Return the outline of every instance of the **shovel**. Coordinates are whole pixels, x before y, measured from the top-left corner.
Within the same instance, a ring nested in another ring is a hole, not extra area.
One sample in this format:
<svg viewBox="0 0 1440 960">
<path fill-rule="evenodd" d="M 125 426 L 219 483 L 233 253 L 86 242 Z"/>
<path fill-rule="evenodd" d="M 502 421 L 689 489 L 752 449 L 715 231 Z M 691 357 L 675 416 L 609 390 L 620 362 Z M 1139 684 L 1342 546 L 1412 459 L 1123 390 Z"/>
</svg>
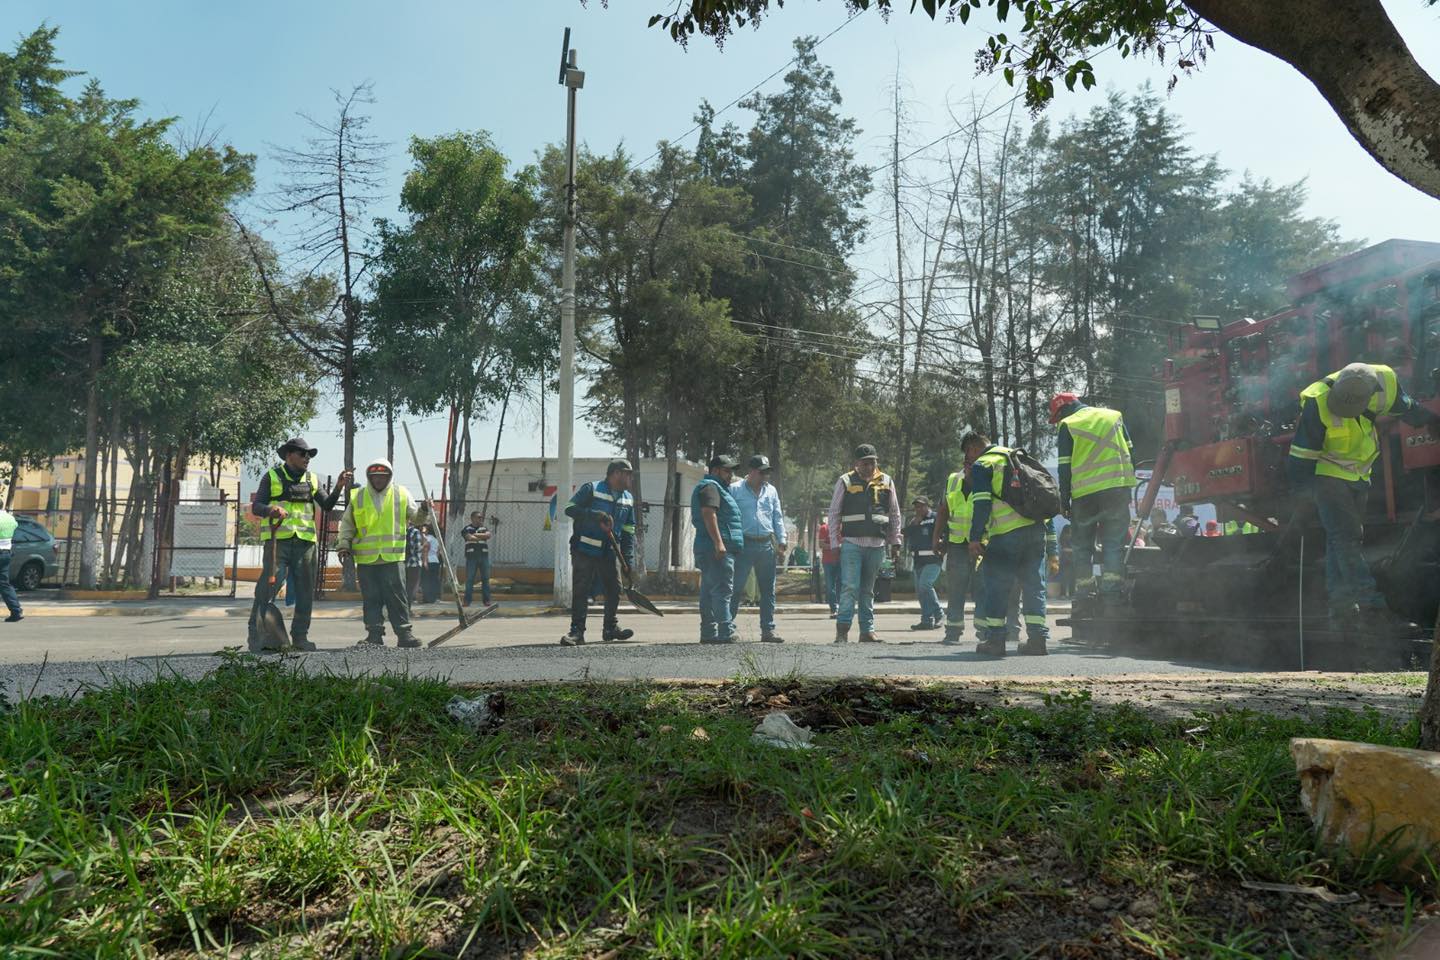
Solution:
<svg viewBox="0 0 1440 960">
<path fill-rule="evenodd" d="M 442 566 L 447 576 L 457 610 L 459 624 L 430 642 L 427 647 L 433 648 L 445 642 L 497 609 L 498 604 L 492 604 L 474 615 L 467 615 L 462 602 L 459 585 L 449 560 L 444 536 L 437 536 L 442 559 Z M 430 510 L 431 520 L 438 524 L 423 476 L 423 470 L 415 450 L 407 423 L 401 423 L 403 428 L 425 501 Z"/>
<path fill-rule="evenodd" d="M 627 597 L 636 607 L 659 616 L 663 617 L 663 613 L 646 597 L 633 586 L 632 571 L 619 546 L 612 529 L 606 532 L 615 551 L 622 570 L 624 591 Z"/>
<path fill-rule="evenodd" d="M 275 535 L 279 525 L 279 519 L 272 517 L 270 523 L 271 536 L 269 540 L 270 570 L 268 581 L 270 599 L 261 609 L 259 620 L 259 629 L 266 648 L 284 649 L 290 647 L 290 640 L 282 613 L 274 602 L 276 591 L 277 546 L 278 541 Z"/>
</svg>

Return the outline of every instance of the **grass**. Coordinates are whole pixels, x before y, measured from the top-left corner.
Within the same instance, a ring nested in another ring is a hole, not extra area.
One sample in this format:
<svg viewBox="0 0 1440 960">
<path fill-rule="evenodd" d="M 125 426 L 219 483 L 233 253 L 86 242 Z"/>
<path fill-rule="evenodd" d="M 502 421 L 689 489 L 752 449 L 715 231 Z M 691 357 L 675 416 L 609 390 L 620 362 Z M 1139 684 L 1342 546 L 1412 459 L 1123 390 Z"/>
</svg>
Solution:
<svg viewBox="0 0 1440 960">
<path fill-rule="evenodd" d="M 1236 712 L 1171 723 L 1127 707 L 1099 709 L 1083 695 L 1052 697 L 1042 709 L 979 708 L 943 690 L 765 676 L 761 663 L 721 688 L 586 684 L 505 689 L 507 725 L 493 736 L 473 737 L 448 719 L 443 707 L 456 690 L 436 681 L 394 676 L 359 678 L 300 676 L 283 664 L 236 657 L 208 678 L 115 685 L 71 700 L 23 702 L 0 714 L 0 955 L 7 957 L 489 957 L 1362 956 L 1399 939 L 1430 900 L 1431 875 L 1402 890 L 1375 885 L 1393 866 L 1383 853 L 1357 860 L 1318 849 L 1299 803 L 1287 738 L 1314 735 L 1411 745 L 1416 731 L 1369 712 L 1331 712 L 1304 720 Z M 778 705 L 817 729 L 818 750 L 784 751 L 750 741 L 756 718 Z M 1342 907 L 1240 888 L 1241 880 L 1295 882 L 1363 892 L 1362 903 Z"/>
</svg>

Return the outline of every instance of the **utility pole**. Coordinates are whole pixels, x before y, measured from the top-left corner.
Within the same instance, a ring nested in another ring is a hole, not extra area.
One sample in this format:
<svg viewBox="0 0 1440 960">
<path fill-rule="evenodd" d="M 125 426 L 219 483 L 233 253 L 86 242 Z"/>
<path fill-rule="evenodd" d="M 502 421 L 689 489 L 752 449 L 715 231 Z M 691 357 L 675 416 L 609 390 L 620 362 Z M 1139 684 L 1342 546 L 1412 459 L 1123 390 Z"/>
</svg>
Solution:
<svg viewBox="0 0 1440 960">
<path fill-rule="evenodd" d="M 575 317 L 575 239 L 577 208 L 575 179 L 576 167 L 576 116 L 577 94 L 584 84 L 584 73 L 577 69 L 577 52 L 569 47 L 570 30 L 567 26 L 564 33 L 559 81 L 567 90 L 567 169 L 564 219 L 561 318 L 561 348 L 559 376 L 558 471 L 554 533 L 554 601 L 557 606 L 568 607 L 571 602 L 571 574 L 568 537 L 561 535 L 566 526 L 563 509 L 571 494 L 573 485 L 573 465 Z"/>
</svg>

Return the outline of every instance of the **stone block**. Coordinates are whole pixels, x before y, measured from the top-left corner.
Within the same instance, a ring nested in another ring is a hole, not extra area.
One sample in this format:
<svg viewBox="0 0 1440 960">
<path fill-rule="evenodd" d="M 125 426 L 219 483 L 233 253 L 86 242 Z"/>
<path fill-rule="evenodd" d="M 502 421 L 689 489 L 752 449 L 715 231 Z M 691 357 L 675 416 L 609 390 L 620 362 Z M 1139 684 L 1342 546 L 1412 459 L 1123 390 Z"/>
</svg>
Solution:
<svg viewBox="0 0 1440 960">
<path fill-rule="evenodd" d="M 1300 778 L 1302 803 L 1322 839 L 1361 855 L 1378 844 L 1414 855 L 1430 850 L 1440 839 L 1440 753 L 1328 739 L 1294 738 L 1289 746 Z"/>
</svg>

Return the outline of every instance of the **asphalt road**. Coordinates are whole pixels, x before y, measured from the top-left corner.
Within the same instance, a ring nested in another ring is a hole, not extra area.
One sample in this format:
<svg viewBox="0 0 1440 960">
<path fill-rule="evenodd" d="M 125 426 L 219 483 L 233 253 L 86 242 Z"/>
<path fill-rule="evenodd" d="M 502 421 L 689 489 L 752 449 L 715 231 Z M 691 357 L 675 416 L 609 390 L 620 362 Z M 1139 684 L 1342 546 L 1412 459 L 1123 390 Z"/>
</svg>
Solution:
<svg viewBox="0 0 1440 960">
<path fill-rule="evenodd" d="M 562 617 L 492 618 L 475 625 L 438 649 L 356 649 L 353 644 L 364 632 L 356 620 L 315 619 L 310 637 L 322 650 L 294 657 L 303 669 L 352 672 L 401 671 L 468 682 L 622 679 L 723 679 L 741 675 L 779 675 L 794 672 L 816 677 L 865 676 L 973 677 L 1115 677 L 1131 674 L 1183 674 L 1229 672 L 1218 665 L 1123 657 L 1067 644 L 1069 629 L 1053 624 L 1049 657 L 981 658 L 974 653 L 973 633 L 959 646 L 941 646 L 942 631 L 911 632 L 914 614 L 880 614 L 876 624 L 882 643 L 833 645 L 834 625 L 823 613 L 782 615 L 779 625 L 785 644 L 761 644 L 754 614 L 742 612 L 739 644 L 699 646 L 696 614 L 674 614 L 661 618 L 632 616 L 623 621 L 638 633 L 630 642 L 563 648 L 557 644 L 568 622 Z M 45 616 L 0 626 L 0 683 L 12 696 L 68 694 L 80 687 L 171 672 L 197 677 L 218 665 L 223 648 L 244 646 L 245 620 L 234 617 L 79 617 Z M 448 628 L 446 620 L 419 620 L 416 634 L 425 641 Z M 597 615 L 591 635 L 600 636 Z"/>
</svg>

